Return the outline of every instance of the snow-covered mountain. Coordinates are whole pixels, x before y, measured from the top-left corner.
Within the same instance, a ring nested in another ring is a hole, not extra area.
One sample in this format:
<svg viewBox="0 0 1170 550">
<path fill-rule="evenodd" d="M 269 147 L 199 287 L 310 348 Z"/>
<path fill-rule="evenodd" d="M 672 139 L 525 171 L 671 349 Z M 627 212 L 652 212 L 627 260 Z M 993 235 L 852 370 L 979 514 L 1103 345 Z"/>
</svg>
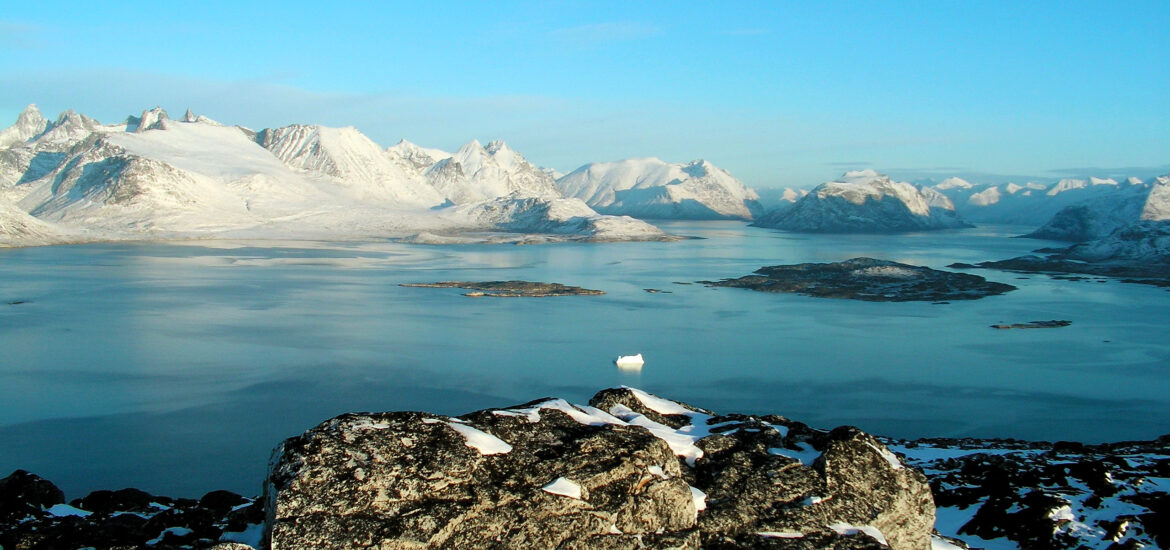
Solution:
<svg viewBox="0 0 1170 550">
<path fill-rule="evenodd" d="M 975 184 L 956 178 L 950 178 L 930 187 L 942 193 L 952 200 L 959 215 L 968 220 L 979 223 L 1011 224 L 1038 227 L 1046 222 L 1064 208 L 1082 202 L 1110 196 L 1143 182 L 1134 178 L 1121 182 L 1105 178 L 1064 179 L 1054 184 L 1028 182 L 1023 184 L 1011 183 L 995 185 Z"/>
<path fill-rule="evenodd" d="M 0 148 L 23 143 L 40 135 L 48 128 L 49 121 L 45 119 L 35 104 L 29 104 L 20 114 L 16 122 L 13 126 L 0 130 Z"/>
<path fill-rule="evenodd" d="M 1126 224 L 1116 228 L 1106 236 L 1072 246 L 1061 254 L 1061 258 L 1099 264 L 1139 265 L 1149 269 L 1160 267 L 1170 276 L 1170 220 L 1146 220 Z"/>
<path fill-rule="evenodd" d="M 1170 219 L 1170 175 L 1158 177 L 1151 183 L 1130 180 L 1115 191 L 1082 201 L 1062 209 L 1040 228 L 1025 236 L 1044 239 L 1075 241 L 1085 241 L 1102 238 L 1109 235 L 1119 228 L 1138 221 L 1154 221 Z"/>
<path fill-rule="evenodd" d="M 846 172 L 839 180 L 820 185 L 789 208 L 772 211 L 757 219 L 753 225 L 799 232 L 866 233 L 899 232 L 971 227 L 956 214 L 954 206 L 949 199 L 939 192 L 923 191 L 909 183 L 891 181 L 889 177 L 871 170 Z"/>
<path fill-rule="evenodd" d="M 362 199 L 377 199 L 405 205 L 434 206 L 443 202 L 443 197 L 430 186 L 416 169 L 411 169 L 394 162 L 394 158 L 354 127 L 332 128 L 320 126 L 292 125 L 280 128 L 264 130 L 256 134 L 256 142 L 270 151 L 288 167 L 315 175 L 331 177 L 340 185 L 346 187 Z"/>
<path fill-rule="evenodd" d="M 638 158 L 613 162 L 587 164 L 557 180 L 557 186 L 566 197 L 579 198 L 599 212 L 649 219 L 752 219 L 761 212 L 757 194 L 726 171 L 702 159 L 686 164 L 667 163 L 656 158 Z"/>
<path fill-rule="evenodd" d="M 626 240 L 670 238 L 665 233 L 642 222 L 598 214 L 583 204 L 560 204 L 552 179 L 499 141 L 437 160 L 446 153 L 402 143 L 386 151 L 354 129 L 299 125 L 256 131 L 221 124 L 188 111 L 180 120 L 171 119 L 162 108 L 149 109 L 118 124 L 105 125 L 69 110 L 42 127 L 32 106 L 3 134 L 16 141 L 0 150 L 0 245 L 135 238 L 250 237 L 281 238 L 401 238 L 421 232 L 455 235 L 468 232 L 555 233 L 553 240 Z M 464 199 L 475 194 L 489 199 L 465 202 L 462 208 L 436 208 L 451 201 L 430 184 L 427 173 L 441 163 L 463 176 L 446 182 L 462 185 Z"/>
<path fill-rule="evenodd" d="M 521 155 L 507 146 L 503 141 L 492 141 L 486 146 L 481 145 L 476 139 L 463 146 L 450 157 L 437 161 L 423 172 L 428 182 L 443 196 L 455 205 L 510 196 L 552 199 L 561 197 L 551 176 L 530 163 Z"/>
</svg>

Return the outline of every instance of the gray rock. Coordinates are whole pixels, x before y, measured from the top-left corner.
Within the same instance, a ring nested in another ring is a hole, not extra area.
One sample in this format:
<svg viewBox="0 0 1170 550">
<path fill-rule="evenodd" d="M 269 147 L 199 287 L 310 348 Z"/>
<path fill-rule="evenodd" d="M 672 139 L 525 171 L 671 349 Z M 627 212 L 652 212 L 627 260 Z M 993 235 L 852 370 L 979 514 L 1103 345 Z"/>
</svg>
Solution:
<svg viewBox="0 0 1170 550">
<path fill-rule="evenodd" d="M 585 407 L 558 400 L 540 400 L 508 409 L 478 411 L 455 419 L 414 412 L 345 414 L 284 442 L 274 453 L 265 493 L 268 521 L 266 538 L 274 548 L 654 548 L 876 548 L 881 535 L 894 550 L 929 548 L 934 515 L 929 486 L 920 472 L 903 466 L 881 443 L 851 427 L 826 433 L 780 417 L 722 416 L 625 388 L 602 391 Z"/>
</svg>

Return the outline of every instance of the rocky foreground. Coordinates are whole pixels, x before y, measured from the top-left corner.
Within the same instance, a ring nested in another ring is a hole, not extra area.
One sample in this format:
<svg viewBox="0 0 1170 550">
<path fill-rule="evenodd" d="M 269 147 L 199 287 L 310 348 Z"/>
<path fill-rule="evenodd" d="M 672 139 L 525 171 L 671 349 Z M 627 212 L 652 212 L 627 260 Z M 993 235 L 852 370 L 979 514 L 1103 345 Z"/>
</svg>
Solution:
<svg viewBox="0 0 1170 550">
<path fill-rule="evenodd" d="M 827 298 L 840 298 L 882 302 L 972 300 L 1005 293 L 1017 288 L 1011 285 L 990 281 L 980 276 L 936 270 L 925 267 L 863 257 L 832 263 L 811 263 L 762 267 L 753 274 L 742 277 L 717 281 L 700 281 L 707 286 L 745 288 L 757 291 L 791 293 Z"/>
<path fill-rule="evenodd" d="M 368 548 L 766 548 L 913 549 L 965 547 L 1019 548 L 1134 548 L 1167 545 L 1170 435 L 1153 442 L 1093 446 L 977 440 L 884 441 L 847 426 L 826 432 L 780 416 L 722 415 L 629 388 L 600 391 L 584 406 L 553 398 L 454 417 L 415 412 L 359 413 L 341 415 L 281 444 L 274 452 L 262 499 L 251 499 L 218 490 L 196 500 L 152 496 L 137 490 L 99 491 L 65 505 L 62 492 L 47 481 L 19 471 L 0 481 L 0 547 L 5 548 Z"/>
</svg>

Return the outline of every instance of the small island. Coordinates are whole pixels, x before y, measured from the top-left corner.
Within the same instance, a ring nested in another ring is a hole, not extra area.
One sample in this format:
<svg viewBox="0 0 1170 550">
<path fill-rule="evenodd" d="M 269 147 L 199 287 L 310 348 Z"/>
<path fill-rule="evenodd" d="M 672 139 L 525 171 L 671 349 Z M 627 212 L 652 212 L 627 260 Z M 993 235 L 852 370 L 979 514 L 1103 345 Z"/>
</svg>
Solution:
<svg viewBox="0 0 1170 550">
<path fill-rule="evenodd" d="M 727 287 L 748 288 L 756 291 L 793 293 L 824 298 L 840 298 L 880 302 L 972 300 L 1005 293 L 1017 288 L 1011 285 L 991 281 L 979 276 L 937 270 L 925 267 L 869 258 L 855 258 L 833 263 L 811 263 L 762 267 L 755 274 L 733 279 L 700 282 L 710 287 Z"/>
<path fill-rule="evenodd" d="M 471 291 L 463 295 L 470 297 L 542 297 L 584 295 L 603 295 L 604 291 L 565 285 L 558 283 L 550 283 L 513 280 L 505 281 L 470 282 L 466 281 L 443 281 L 431 283 L 405 283 L 398 285 L 405 287 L 440 288 L 459 288 Z"/>
<path fill-rule="evenodd" d="M 1024 329 L 1047 328 L 1057 328 L 1070 326 L 1072 321 L 1064 320 L 1048 320 L 1046 321 L 1035 321 L 1019 323 L 1005 324 L 996 324 L 990 325 L 991 328 L 1000 329 Z"/>
</svg>

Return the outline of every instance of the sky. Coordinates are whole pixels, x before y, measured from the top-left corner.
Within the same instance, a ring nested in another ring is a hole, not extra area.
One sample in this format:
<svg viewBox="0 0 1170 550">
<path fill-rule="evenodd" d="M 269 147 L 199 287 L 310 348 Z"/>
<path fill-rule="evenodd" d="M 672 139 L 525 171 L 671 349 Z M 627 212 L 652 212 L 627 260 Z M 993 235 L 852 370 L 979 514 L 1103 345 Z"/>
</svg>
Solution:
<svg viewBox="0 0 1170 550">
<path fill-rule="evenodd" d="M 10 124 L 27 104 L 35 102 L 49 118 L 68 108 L 110 123 L 158 104 L 177 117 L 188 108 L 222 122 L 259 129 L 301 123 L 356 127 L 385 147 L 402 139 L 451 151 L 468 141 L 502 139 L 536 164 L 566 172 L 586 163 L 652 156 L 675 163 L 705 158 L 753 187 L 811 187 L 851 169 L 874 168 L 906 181 L 959 175 L 982 183 L 1092 176 L 1149 176 L 1170 173 L 1170 1 L 1026 2 L 784 2 L 300 2 L 99 3 L 42 1 L 10 3 L 0 13 L 0 126 Z"/>
</svg>

